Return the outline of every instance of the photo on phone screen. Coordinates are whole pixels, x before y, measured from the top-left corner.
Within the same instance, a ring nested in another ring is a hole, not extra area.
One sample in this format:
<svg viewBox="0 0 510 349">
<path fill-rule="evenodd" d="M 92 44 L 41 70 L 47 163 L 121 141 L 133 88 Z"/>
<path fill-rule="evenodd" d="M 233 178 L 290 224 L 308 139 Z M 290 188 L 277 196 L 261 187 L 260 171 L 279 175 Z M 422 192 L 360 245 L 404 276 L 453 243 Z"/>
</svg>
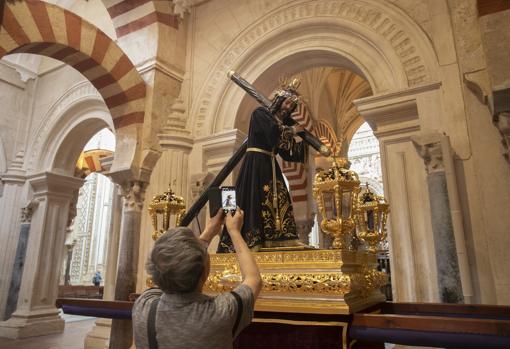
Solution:
<svg viewBox="0 0 510 349">
<path fill-rule="evenodd" d="M 235 211 L 237 206 L 236 202 L 236 198 L 235 187 L 222 187 L 221 190 L 221 194 L 222 206 L 223 210 L 228 211 Z"/>
</svg>

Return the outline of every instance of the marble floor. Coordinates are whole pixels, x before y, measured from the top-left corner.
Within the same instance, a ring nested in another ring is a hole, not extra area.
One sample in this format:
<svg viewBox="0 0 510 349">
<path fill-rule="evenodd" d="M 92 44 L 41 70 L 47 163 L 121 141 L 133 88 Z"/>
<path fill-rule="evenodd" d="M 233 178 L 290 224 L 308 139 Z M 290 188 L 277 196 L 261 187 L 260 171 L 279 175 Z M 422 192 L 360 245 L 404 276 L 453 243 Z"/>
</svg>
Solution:
<svg viewBox="0 0 510 349">
<path fill-rule="evenodd" d="M 15 340 L 0 338 L 0 349 L 60 349 L 83 348 L 85 336 L 92 328 L 94 324 L 95 318 L 73 317 L 66 318 L 65 330 L 63 333 L 39 337 Z"/>
</svg>

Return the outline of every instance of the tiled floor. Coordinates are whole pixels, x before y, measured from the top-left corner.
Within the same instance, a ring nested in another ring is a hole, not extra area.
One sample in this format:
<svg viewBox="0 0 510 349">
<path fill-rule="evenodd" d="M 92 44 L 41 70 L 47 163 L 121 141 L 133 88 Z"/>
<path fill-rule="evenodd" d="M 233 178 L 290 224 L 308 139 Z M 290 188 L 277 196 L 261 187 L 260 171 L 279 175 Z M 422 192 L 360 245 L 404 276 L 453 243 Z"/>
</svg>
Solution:
<svg viewBox="0 0 510 349">
<path fill-rule="evenodd" d="M 86 318 L 85 320 L 77 318 L 72 318 L 70 319 L 66 319 L 65 331 L 63 333 L 59 334 L 15 340 L 0 338 L 0 349 L 64 349 L 83 348 L 85 335 L 93 328 L 95 318 Z"/>
</svg>

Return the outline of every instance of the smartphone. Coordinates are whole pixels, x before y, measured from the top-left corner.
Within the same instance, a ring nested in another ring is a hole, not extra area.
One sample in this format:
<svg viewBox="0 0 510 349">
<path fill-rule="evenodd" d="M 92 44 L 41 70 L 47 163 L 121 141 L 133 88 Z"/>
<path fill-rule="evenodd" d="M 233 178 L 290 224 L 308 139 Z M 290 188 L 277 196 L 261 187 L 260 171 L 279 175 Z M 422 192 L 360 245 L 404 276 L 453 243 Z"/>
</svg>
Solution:
<svg viewBox="0 0 510 349">
<path fill-rule="evenodd" d="M 221 190 L 221 206 L 225 213 L 230 212 L 235 212 L 237 205 L 236 200 L 236 196 L 235 187 L 231 186 L 225 186 L 220 188 Z"/>
<path fill-rule="evenodd" d="M 217 213 L 220 208 L 226 213 L 235 213 L 237 205 L 235 187 L 231 186 L 225 186 L 223 187 L 211 187 L 208 192 L 209 207 L 210 213 L 210 217 L 214 217 Z"/>
</svg>

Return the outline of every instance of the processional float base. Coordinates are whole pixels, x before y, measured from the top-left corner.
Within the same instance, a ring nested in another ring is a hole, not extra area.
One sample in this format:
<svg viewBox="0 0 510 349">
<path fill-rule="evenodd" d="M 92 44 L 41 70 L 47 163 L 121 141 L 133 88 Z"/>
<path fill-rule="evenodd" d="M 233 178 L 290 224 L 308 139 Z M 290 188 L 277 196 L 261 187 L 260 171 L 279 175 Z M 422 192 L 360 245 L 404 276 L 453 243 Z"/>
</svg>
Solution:
<svg viewBox="0 0 510 349">
<path fill-rule="evenodd" d="M 383 301 L 385 297 L 380 291 L 380 287 L 388 282 L 386 274 L 376 270 L 377 262 L 375 254 L 363 251 L 319 250 L 296 251 L 253 252 L 261 273 L 264 284 L 262 291 L 255 305 L 255 311 L 261 311 L 295 313 L 330 314 L 351 314 Z M 210 275 L 204 287 L 204 292 L 212 295 L 231 290 L 242 281 L 236 257 L 233 253 L 211 254 L 211 270 Z"/>
</svg>

